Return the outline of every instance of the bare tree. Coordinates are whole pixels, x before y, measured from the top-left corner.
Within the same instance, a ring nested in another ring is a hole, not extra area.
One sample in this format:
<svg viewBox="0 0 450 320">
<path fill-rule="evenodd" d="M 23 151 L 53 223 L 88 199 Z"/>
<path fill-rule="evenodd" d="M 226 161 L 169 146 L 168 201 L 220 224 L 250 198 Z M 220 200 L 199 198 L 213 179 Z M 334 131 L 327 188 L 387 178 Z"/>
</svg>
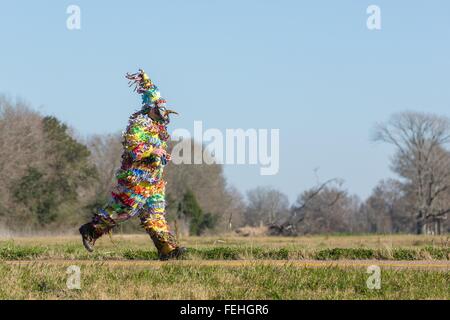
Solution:
<svg viewBox="0 0 450 320">
<path fill-rule="evenodd" d="M 328 233 L 357 232 L 361 231 L 359 227 L 360 221 L 358 218 L 360 200 L 357 197 L 348 195 L 348 193 L 342 189 L 341 182 L 338 180 L 332 179 L 300 194 L 297 199 L 292 208 L 291 224 L 294 224 L 299 234 L 324 233 Z"/>
<path fill-rule="evenodd" d="M 11 192 L 11 189 L 15 184 L 25 173 L 29 167 L 42 169 L 45 165 L 44 140 L 44 136 L 42 126 L 42 117 L 38 112 L 34 111 L 24 101 L 13 101 L 0 96 L 0 195 L 0 218 L 4 224 L 10 226 L 18 221 L 22 222 L 22 228 L 31 228 L 35 222 L 34 217 L 27 212 L 22 204 L 13 200 Z"/>
<path fill-rule="evenodd" d="M 122 139 L 120 133 L 115 134 L 99 135 L 94 135 L 89 138 L 86 143 L 91 153 L 91 160 L 98 170 L 99 174 L 97 186 L 95 186 L 97 194 L 108 195 L 116 182 L 116 173 L 120 166 L 123 149 L 121 142 Z"/>
<path fill-rule="evenodd" d="M 208 160 L 208 163 L 192 164 L 180 163 L 176 165 L 174 161 L 170 161 L 168 167 L 165 172 L 165 177 L 167 181 L 167 200 L 169 217 L 172 219 L 177 216 L 178 205 L 185 193 L 189 190 L 193 192 L 201 207 L 203 212 L 212 214 L 217 217 L 218 228 L 224 230 L 229 228 L 230 218 L 231 213 L 231 223 L 240 223 L 239 219 L 239 212 L 242 211 L 243 203 L 241 196 L 237 191 L 228 185 L 223 172 L 223 166 Z M 191 149 L 190 156 L 190 163 L 194 163 L 194 155 L 203 153 L 203 157 L 213 157 L 203 150 L 202 145 L 192 140 L 186 140 L 177 143 L 183 144 L 183 151 Z M 188 228 L 188 221 L 177 221 L 180 232 L 185 233 Z M 171 143 L 172 150 L 174 143 Z"/>
<path fill-rule="evenodd" d="M 403 232 L 407 233 L 414 232 L 414 223 L 412 223 L 410 215 L 411 209 L 409 195 L 405 190 L 404 186 L 399 180 L 389 179 L 380 182 L 374 189 L 372 193 L 362 206 L 361 211 L 366 219 L 367 227 L 366 231 L 373 233 L 394 233 Z"/>
<path fill-rule="evenodd" d="M 247 198 L 248 204 L 245 213 L 245 217 L 247 225 L 257 226 L 263 224 L 272 224 L 281 218 L 285 217 L 288 213 L 289 209 L 289 202 L 287 196 L 279 191 L 269 187 L 258 187 L 247 192 Z"/>
<path fill-rule="evenodd" d="M 450 155 L 446 148 L 450 142 L 450 122 L 448 118 L 431 114 L 412 112 L 406 112 L 393 115 L 387 123 L 377 124 L 374 140 L 393 144 L 396 148 L 396 153 L 392 161 L 392 169 L 403 178 L 404 182 L 414 195 L 414 205 L 416 229 L 416 233 L 421 234 L 426 233 L 431 224 L 440 224 L 441 220 L 445 218 L 450 211 L 450 204 L 446 200 L 450 186 Z"/>
<path fill-rule="evenodd" d="M 240 227 L 244 225 L 245 203 L 243 195 L 233 186 L 228 186 L 226 192 L 226 196 L 227 204 L 224 209 L 224 216 L 228 218 L 221 223 L 226 223 L 223 229 L 230 231 L 237 227 Z"/>
<path fill-rule="evenodd" d="M 290 210 L 289 215 L 283 219 L 270 224 L 268 231 L 269 235 L 280 236 L 280 235 L 289 236 L 296 236 L 299 232 L 306 233 L 316 233 L 318 229 L 317 225 L 321 223 L 317 216 L 313 212 L 326 211 L 332 208 L 340 199 L 344 192 L 339 189 L 342 184 L 341 179 L 331 179 L 322 183 L 318 182 L 318 185 L 300 194 Z"/>
<path fill-rule="evenodd" d="M 317 186 L 310 189 L 301 194 L 298 198 L 292 209 L 292 213 L 291 218 L 294 224 L 298 224 L 304 220 L 306 211 L 317 196 L 325 190 L 330 188 L 331 185 L 335 185 L 335 190 L 342 186 L 342 181 L 338 179 L 334 178 L 327 181 L 323 183 L 319 183 Z M 338 201 L 342 194 L 342 192 L 336 192 L 335 197 L 329 201 L 326 205 L 331 207 Z"/>
<path fill-rule="evenodd" d="M 84 145 L 80 144 L 69 135 L 70 131 L 67 126 L 54 117 L 45 117 L 20 100 L 13 101 L 0 97 L 0 221 L 8 228 L 25 232 L 44 228 L 55 229 L 62 226 L 66 227 L 77 223 L 83 208 L 81 204 L 85 198 L 80 198 L 77 189 L 83 190 L 86 185 L 96 179 L 96 172 L 88 163 L 89 152 Z"/>
</svg>

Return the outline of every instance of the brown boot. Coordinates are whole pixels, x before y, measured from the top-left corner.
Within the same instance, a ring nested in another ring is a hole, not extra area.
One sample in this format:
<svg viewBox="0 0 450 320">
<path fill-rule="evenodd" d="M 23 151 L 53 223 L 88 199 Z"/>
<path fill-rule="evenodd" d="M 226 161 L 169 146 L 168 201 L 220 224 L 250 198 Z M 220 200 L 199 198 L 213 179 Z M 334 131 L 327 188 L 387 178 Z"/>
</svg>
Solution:
<svg viewBox="0 0 450 320">
<path fill-rule="evenodd" d="M 187 252 L 187 248 L 183 247 L 178 247 L 174 249 L 167 254 L 159 254 L 159 258 L 161 261 L 174 260 L 182 259 L 185 255 Z"/>
<path fill-rule="evenodd" d="M 81 235 L 83 244 L 87 251 L 91 252 L 95 251 L 94 250 L 95 241 L 101 236 L 96 230 L 96 229 L 92 223 L 86 223 L 79 228 L 79 231 Z"/>
</svg>

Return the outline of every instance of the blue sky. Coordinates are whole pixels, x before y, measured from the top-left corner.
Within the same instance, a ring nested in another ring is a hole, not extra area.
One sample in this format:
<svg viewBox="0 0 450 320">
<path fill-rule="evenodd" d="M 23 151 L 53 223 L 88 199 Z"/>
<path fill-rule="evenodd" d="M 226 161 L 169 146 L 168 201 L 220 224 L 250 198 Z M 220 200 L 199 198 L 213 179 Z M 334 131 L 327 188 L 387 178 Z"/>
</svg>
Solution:
<svg viewBox="0 0 450 320">
<path fill-rule="evenodd" d="M 450 116 L 450 4 L 447 0 L 413 1 L 350 0 L 336 1 L 234 1 L 193 0 L 149 1 L 0 1 L 0 93 L 23 98 L 44 113 L 54 115 L 71 125 L 82 134 L 117 132 L 125 127 L 129 114 L 139 107 L 139 97 L 130 91 L 123 76 L 125 72 L 144 68 L 157 84 L 172 107 L 182 115 L 174 120 L 171 127 L 192 129 L 194 120 L 202 120 L 205 128 L 280 128 L 281 158 L 279 175 L 260 176 L 258 166 L 226 166 L 228 181 L 243 191 L 259 185 L 271 185 L 283 191 L 293 200 L 300 192 L 316 183 L 315 167 L 321 180 L 336 177 L 343 178 L 348 191 L 366 197 L 380 179 L 393 176 L 389 169 L 390 147 L 371 142 L 370 134 L 374 124 L 387 119 L 391 113 L 406 110 L 428 111 Z M 381 8 L 382 31 L 369 31 L 366 26 L 366 8 L 373 3 Z M 71 3 L 81 7 L 81 30 L 69 31 L 66 27 L 66 9 Z"/>
</svg>

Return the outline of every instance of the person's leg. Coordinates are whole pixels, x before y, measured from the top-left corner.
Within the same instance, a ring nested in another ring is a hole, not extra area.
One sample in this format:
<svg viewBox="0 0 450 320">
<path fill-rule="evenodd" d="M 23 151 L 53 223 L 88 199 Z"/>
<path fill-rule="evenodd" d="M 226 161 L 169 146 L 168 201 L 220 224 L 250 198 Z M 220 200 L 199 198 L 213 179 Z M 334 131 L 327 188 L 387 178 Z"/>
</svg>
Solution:
<svg viewBox="0 0 450 320">
<path fill-rule="evenodd" d="M 165 205 L 164 201 L 150 203 L 142 209 L 139 215 L 142 226 L 149 235 L 158 251 L 159 255 L 161 259 L 168 258 L 171 253 L 176 252 L 179 248 L 179 246 L 175 236 L 170 232 L 168 224 L 165 217 Z"/>
<path fill-rule="evenodd" d="M 96 212 L 90 222 L 85 224 L 80 227 L 79 231 L 82 237 L 83 243 L 85 247 L 88 251 L 92 252 L 96 241 L 99 238 L 103 235 L 108 233 L 120 223 L 125 221 L 132 217 L 136 211 L 133 207 L 126 205 L 118 199 L 113 198 L 110 203 Z"/>
</svg>

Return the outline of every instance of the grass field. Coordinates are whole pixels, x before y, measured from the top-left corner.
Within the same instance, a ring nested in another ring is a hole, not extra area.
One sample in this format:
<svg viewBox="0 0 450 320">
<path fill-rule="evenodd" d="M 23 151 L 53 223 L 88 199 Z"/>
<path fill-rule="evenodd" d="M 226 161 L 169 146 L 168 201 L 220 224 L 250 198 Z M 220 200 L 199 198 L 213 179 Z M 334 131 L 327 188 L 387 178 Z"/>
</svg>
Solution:
<svg viewBox="0 0 450 320">
<path fill-rule="evenodd" d="M 444 236 L 319 236 L 288 238 L 263 237 L 247 238 L 229 236 L 215 237 L 193 237 L 182 239 L 182 243 L 190 248 L 190 253 L 184 261 L 159 262 L 155 251 L 148 237 L 144 235 L 123 236 L 115 235 L 111 241 L 107 236 L 98 242 L 95 253 L 90 254 L 85 251 L 77 237 L 37 237 L 0 239 L 0 299 L 450 299 L 450 253 L 449 238 Z M 71 264 L 81 268 L 81 289 L 69 290 L 66 285 L 68 276 L 67 269 Z M 368 289 L 366 282 L 369 276 L 366 268 L 371 265 L 378 265 L 381 269 L 381 289 Z"/>
</svg>

